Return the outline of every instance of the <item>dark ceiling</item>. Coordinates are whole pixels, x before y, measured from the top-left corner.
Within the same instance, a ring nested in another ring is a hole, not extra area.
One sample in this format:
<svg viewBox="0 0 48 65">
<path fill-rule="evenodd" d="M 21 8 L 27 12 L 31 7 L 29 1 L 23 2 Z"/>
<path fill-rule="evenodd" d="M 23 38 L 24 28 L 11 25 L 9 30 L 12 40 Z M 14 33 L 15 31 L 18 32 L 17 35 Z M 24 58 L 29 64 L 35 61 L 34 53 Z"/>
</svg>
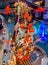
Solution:
<svg viewBox="0 0 48 65">
<path fill-rule="evenodd" d="M 0 2 L 5 2 L 3 1 L 10 2 L 14 2 L 19 0 L 16 0 L 0 0 Z M 26 1 L 24 0 L 20 0 L 21 1 Z"/>
<path fill-rule="evenodd" d="M 10 2 L 14 2 L 19 0 L 16 0 L 0 0 L 0 2 L 4 2 L 5 1 Z M 42 0 L 29 0 L 32 1 L 44 1 Z M 25 0 L 20 0 L 21 1 L 27 1 Z"/>
</svg>

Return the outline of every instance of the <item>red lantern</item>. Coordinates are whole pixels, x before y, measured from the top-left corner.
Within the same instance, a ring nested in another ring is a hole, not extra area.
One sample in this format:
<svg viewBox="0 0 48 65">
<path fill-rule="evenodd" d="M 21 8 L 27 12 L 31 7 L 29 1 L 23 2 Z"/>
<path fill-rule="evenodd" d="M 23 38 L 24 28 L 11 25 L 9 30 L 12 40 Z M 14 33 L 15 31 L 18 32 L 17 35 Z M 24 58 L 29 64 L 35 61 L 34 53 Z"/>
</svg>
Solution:
<svg viewBox="0 0 48 65">
<path fill-rule="evenodd" d="M 9 5 L 5 7 L 5 12 L 2 13 L 4 14 L 8 14 L 6 15 L 11 14 L 11 7 Z"/>
<path fill-rule="evenodd" d="M 28 18 L 29 16 L 28 12 L 26 12 L 23 16 L 24 18 Z"/>
<path fill-rule="evenodd" d="M 45 10 L 47 9 L 40 7 L 36 9 L 36 12 L 41 12 L 45 13 Z"/>
</svg>

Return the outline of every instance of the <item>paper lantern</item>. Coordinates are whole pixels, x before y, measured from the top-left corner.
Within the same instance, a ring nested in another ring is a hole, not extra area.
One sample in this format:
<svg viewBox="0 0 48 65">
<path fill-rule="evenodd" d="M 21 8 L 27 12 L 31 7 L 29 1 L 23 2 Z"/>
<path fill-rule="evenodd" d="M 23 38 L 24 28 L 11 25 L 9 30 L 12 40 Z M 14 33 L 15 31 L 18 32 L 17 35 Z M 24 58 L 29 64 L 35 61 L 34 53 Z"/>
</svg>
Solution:
<svg viewBox="0 0 48 65">
<path fill-rule="evenodd" d="M 11 14 L 11 10 L 12 10 L 10 6 L 9 5 L 5 7 L 5 12 L 2 13 L 4 14 L 8 14 L 6 15 Z"/>
<path fill-rule="evenodd" d="M 23 16 L 24 18 L 28 18 L 29 15 L 27 11 Z"/>
<path fill-rule="evenodd" d="M 28 16 L 27 18 L 27 22 L 30 22 L 32 18 L 32 16 Z"/>
<path fill-rule="evenodd" d="M 40 7 L 36 9 L 36 12 L 41 12 L 45 13 L 46 9 L 41 7 Z"/>
</svg>

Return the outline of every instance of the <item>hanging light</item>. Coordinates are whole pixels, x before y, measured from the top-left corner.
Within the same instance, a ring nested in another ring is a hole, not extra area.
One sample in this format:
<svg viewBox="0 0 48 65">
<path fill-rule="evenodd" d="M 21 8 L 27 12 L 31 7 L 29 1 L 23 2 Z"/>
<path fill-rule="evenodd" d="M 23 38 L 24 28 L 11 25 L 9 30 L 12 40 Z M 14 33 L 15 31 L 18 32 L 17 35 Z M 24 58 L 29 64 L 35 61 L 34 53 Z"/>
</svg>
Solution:
<svg viewBox="0 0 48 65">
<path fill-rule="evenodd" d="M 48 37 L 48 35 L 46 29 L 46 25 L 42 24 L 41 23 L 39 30 L 39 35 L 42 41 L 45 41 L 43 42 L 47 41 Z"/>
</svg>

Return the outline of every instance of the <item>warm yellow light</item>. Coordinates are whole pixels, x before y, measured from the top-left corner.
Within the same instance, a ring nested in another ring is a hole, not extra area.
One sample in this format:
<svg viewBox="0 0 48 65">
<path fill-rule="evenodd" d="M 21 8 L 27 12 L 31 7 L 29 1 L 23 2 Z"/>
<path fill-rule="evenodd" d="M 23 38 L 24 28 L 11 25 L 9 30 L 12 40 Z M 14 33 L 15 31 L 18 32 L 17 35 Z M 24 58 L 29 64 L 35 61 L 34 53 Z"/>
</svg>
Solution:
<svg viewBox="0 0 48 65">
<path fill-rule="evenodd" d="M 39 5 L 43 2 L 41 1 L 37 1 L 39 2 L 33 2 L 38 5 Z"/>
</svg>

